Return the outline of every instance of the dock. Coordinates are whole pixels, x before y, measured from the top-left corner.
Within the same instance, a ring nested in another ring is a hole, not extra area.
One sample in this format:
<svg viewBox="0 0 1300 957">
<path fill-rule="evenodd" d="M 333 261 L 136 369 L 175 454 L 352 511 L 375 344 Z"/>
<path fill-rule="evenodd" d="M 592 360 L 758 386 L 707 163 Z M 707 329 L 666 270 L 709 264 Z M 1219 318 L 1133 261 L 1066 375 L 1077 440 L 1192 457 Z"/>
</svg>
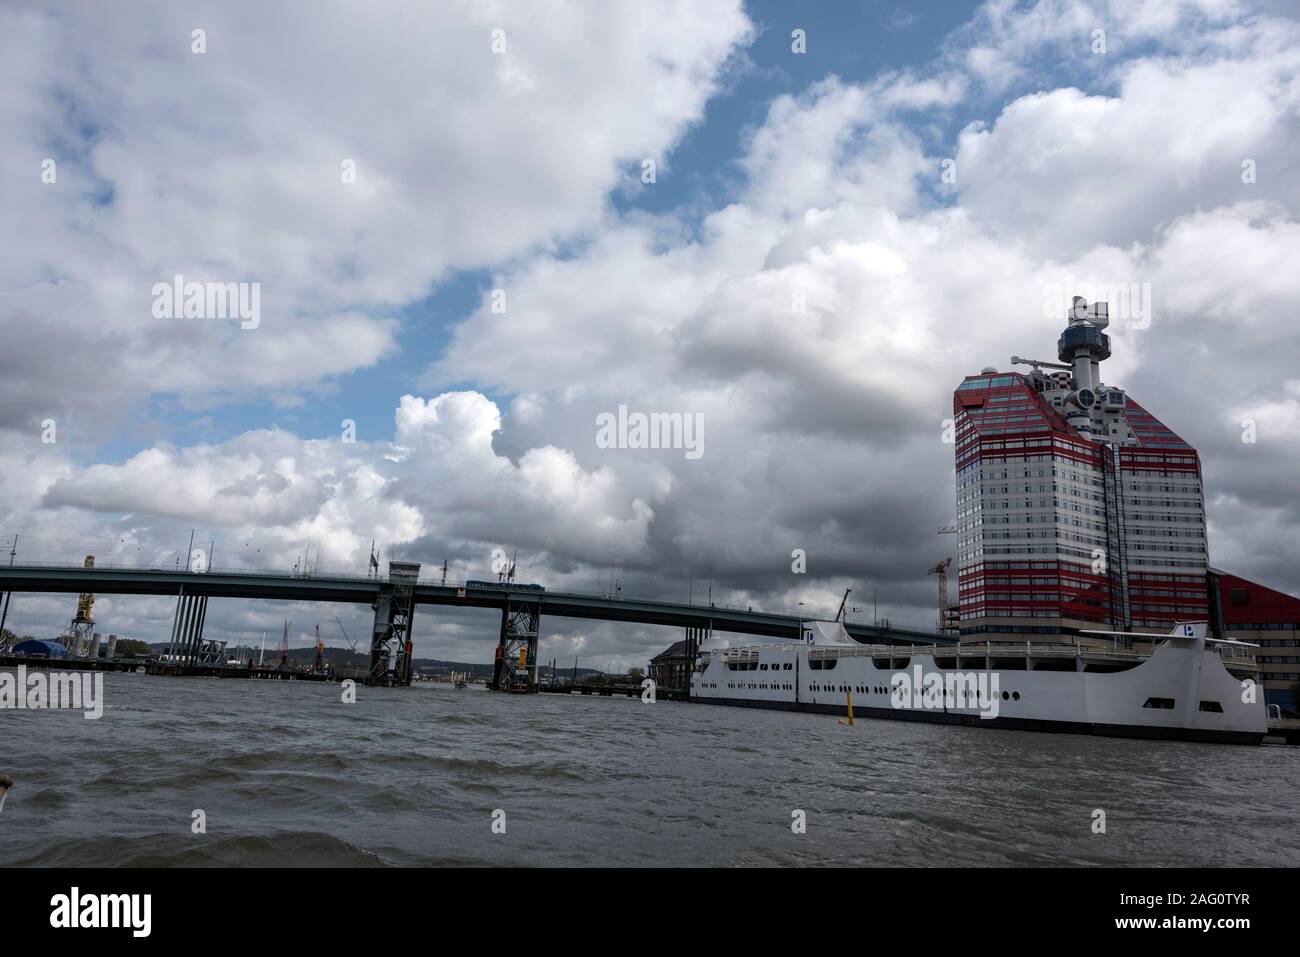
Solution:
<svg viewBox="0 0 1300 957">
<path fill-rule="evenodd" d="M 124 658 L 102 659 L 80 658 L 55 658 L 19 655 L 0 655 L 0 668 L 15 668 L 22 665 L 28 668 L 51 668 L 63 671 L 98 671 L 133 672 L 147 667 L 147 660 L 142 658 Z"/>
<path fill-rule="evenodd" d="M 160 661 L 154 661 L 147 664 L 145 673 L 151 676 L 178 677 L 211 677 L 220 678 L 323 682 L 335 681 L 340 682 L 349 678 L 359 680 L 356 675 L 349 674 L 303 671 L 274 667 L 221 666 Z"/>
<path fill-rule="evenodd" d="M 639 697 L 645 692 L 640 684 L 582 684 L 578 685 L 568 684 L 552 684 L 542 683 L 538 690 L 543 693 L 612 697 L 616 696 Z M 655 692 L 655 700 L 685 701 L 689 699 L 689 691 L 685 689 L 667 689 L 657 688 Z"/>
</svg>

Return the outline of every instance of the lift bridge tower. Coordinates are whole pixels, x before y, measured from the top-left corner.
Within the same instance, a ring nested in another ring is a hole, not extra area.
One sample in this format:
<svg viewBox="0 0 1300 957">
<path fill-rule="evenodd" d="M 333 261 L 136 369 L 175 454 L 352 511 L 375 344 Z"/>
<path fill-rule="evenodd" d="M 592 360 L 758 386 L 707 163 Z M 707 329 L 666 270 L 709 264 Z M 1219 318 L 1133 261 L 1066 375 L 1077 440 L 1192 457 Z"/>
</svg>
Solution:
<svg viewBox="0 0 1300 957">
<path fill-rule="evenodd" d="M 410 684 L 413 648 L 411 634 L 414 609 L 414 593 L 420 569 L 420 563 L 389 560 L 388 581 L 381 583 L 379 592 L 372 606 L 375 612 L 372 630 L 369 669 L 366 683 L 370 685 L 405 686 Z"/>
<path fill-rule="evenodd" d="M 492 689 L 499 691 L 522 693 L 533 693 L 539 691 L 538 670 L 538 646 L 541 607 L 539 599 L 527 597 L 541 590 L 539 585 L 519 585 L 516 581 L 516 560 L 512 557 L 511 561 L 498 572 L 498 586 L 505 591 L 498 645 L 495 656 Z"/>
<path fill-rule="evenodd" d="M 502 613 L 499 641 L 495 656 L 493 686 L 494 690 L 522 693 L 531 693 L 539 690 L 538 673 L 538 645 L 541 607 L 536 597 L 507 593 Z"/>
</svg>

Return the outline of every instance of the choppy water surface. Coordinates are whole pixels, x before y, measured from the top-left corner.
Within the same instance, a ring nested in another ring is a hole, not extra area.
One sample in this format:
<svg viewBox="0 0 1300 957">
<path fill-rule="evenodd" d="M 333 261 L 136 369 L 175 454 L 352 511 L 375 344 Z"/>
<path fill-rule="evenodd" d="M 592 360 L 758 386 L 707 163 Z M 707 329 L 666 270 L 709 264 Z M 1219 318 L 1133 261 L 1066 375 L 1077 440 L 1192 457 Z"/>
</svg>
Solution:
<svg viewBox="0 0 1300 957">
<path fill-rule="evenodd" d="M 1144 742 L 858 719 L 852 729 L 820 716 L 665 702 L 555 696 L 510 696 L 440 685 L 397 690 L 359 689 L 356 704 L 342 704 L 338 685 L 106 675 L 104 718 L 86 721 L 76 712 L 0 711 L 0 769 L 17 779 L 0 819 L 0 865 L 725 865 L 1220 865 L 1300 865 L 1300 749 Z M 792 810 L 806 811 L 807 833 L 791 833 Z M 207 834 L 191 833 L 193 810 L 206 811 Z M 1107 834 L 1091 833 L 1095 808 L 1106 811 Z M 505 810 L 506 834 L 491 832 L 495 809 Z"/>
</svg>

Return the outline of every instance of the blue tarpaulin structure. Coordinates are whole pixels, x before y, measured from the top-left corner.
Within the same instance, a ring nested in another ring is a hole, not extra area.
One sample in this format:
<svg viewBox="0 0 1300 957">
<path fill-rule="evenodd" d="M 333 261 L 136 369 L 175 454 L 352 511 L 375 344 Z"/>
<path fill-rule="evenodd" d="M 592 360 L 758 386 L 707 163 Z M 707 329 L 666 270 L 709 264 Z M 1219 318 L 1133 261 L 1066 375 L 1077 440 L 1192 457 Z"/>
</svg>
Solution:
<svg viewBox="0 0 1300 957">
<path fill-rule="evenodd" d="M 56 642 L 37 639 L 30 639 L 17 643 L 11 650 L 11 654 L 29 656 L 39 656 L 53 658 L 60 658 L 67 657 L 67 648 L 63 645 Z"/>
</svg>

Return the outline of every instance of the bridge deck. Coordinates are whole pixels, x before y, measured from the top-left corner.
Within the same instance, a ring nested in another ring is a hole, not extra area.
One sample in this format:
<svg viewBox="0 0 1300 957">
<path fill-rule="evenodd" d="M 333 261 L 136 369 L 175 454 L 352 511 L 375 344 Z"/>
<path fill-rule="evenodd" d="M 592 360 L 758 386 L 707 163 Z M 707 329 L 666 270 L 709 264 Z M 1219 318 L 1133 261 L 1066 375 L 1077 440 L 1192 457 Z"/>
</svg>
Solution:
<svg viewBox="0 0 1300 957">
<path fill-rule="evenodd" d="M 371 604 L 382 582 L 372 578 L 340 576 L 309 576 L 214 569 L 204 573 L 130 567 L 27 564 L 0 567 L 0 591 L 154 595 L 186 595 L 230 598 L 322 601 Z M 503 588 L 466 588 L 461 584 L 419 580 L 413 597 L 417 604 L 501 609 L 507 597 L 514 603 L 538 603 L 543 615 L 679 627 L 705 627 L 716 631 L 792 639 L 799 638 L 801 618 L 797 615 L 690 604 L 660 600 Z M 850 623 L 845 628 L 858 641 L 893 644 L 956 644 L 956 638 L 932 632 Z"/>
</svg>

